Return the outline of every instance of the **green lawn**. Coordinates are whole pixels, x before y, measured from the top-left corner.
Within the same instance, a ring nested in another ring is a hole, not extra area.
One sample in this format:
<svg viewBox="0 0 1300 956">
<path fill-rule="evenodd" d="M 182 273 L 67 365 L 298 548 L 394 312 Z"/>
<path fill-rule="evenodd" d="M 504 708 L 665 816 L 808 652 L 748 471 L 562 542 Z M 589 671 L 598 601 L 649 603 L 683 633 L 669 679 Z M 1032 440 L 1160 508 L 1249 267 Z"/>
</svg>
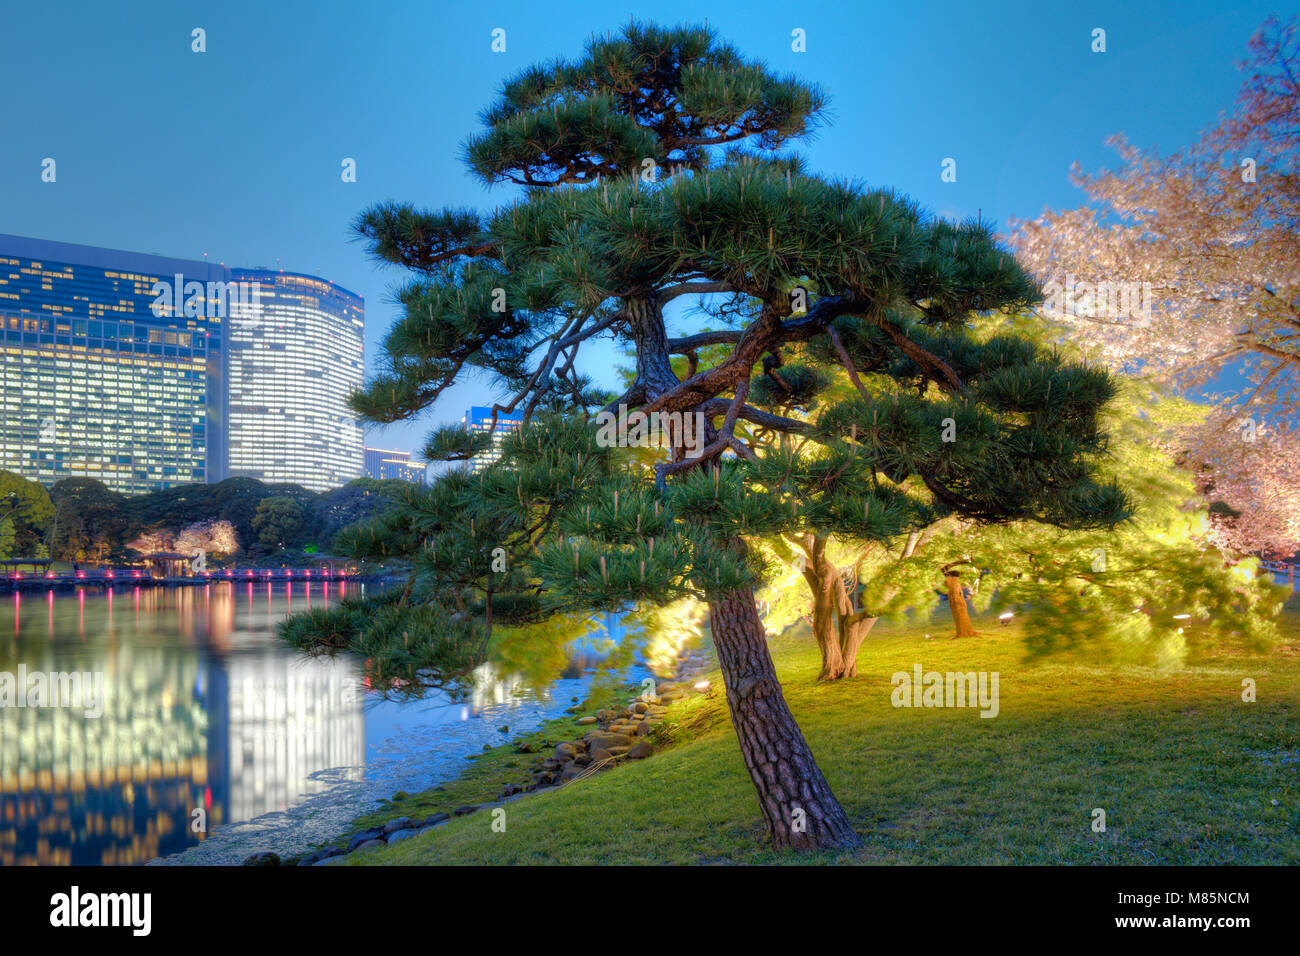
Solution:
<svg viewBox="0 0 1300 956">
<path fill-rule="evenodd" d="M 1285 645 L 1269 656 L 1224 656 L 1204 666 L 1173 671 L 1025 661 L 1017 629 L 978 618 L 979 638 L 946 640 L 951 624 L 943 619 L 895 627 L 882 622 L 862 648 L 859 679 L 819 686 L 817 652 L 805 628 L 772 640 L 772 648 L 787 698 L 834 790 L 865 840 L 860 851 L 836 854 L 773 853 L 765 848 L 759 810 L 720 695 L 675 704 L 662 731 L 672 740 L 654 757 L 560 788 L 506 804 L 505 832 L 494 832 L 489 810 L 452 820 L 422 836 L 348 857 L 347 864 L 863 863 L 1300 864 L 1300 600 L 1293 598 L 1284 614 Z M 937 671 L 999 671 L 1000 715 L 982 720 L 977 709 L 916 709 L 891 707 L 891 673 L 912 670 L 916 662 Z M 477 761 L 462 780 L 399 803 L 365 821 L 453 809 L 457 804 L 493 799 L 504 782 L 525 782 L 528 758 L 503 747 Z M 580 734 L 576 725 L 564 720 L 533 736 L 557 741 Z M 1258 701 L 1241 701 L 1243 677 L 1257 681 Z M 1092 832 L 1092 809 L 1105 808 L 1107 832 Z"/>
</svg>

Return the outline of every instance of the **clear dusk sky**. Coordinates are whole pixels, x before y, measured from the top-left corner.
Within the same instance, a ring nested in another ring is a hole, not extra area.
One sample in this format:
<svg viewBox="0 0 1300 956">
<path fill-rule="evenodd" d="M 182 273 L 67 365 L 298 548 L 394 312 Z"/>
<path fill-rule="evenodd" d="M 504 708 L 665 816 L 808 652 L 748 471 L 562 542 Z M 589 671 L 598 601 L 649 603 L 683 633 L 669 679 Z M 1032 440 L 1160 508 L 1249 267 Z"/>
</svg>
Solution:
<svg viewBox="0 0 1300 956">
<path fill-rule="evenodd" d="M 614 29 L 633 16 L 668 24 L 706 20 L 746 55 L 821 85 L 830 95 L 830 123 L 801 147 L 813 172 L 898 188 L 940 215 L 1007 221 L 1081 203 L 1067 173 L 1076 159 L 1089 170 L 1115 162 L 1103 139 L 1121 130 L 1136 144 L 1170 151 L 1187 143 L 1235 99 L 1248 38 L 1269 14 L 1292 15 L 1295 4 L 1227 2 L 844 2 L 472 3 L 316 0 L 95 2 L 10 3 L 0 16 L 0 232 L 180 257 L 317 274 L 365 296 L 368 362 L 397 314 L 387 292 L 403 274 L 374 264 L 351 238 L 349 223 L 366 206 L 391 197 L 430 207 L 472 205 L 484 209 L 512 198 L 507 186 L 488 190 L 463 170 L 458 149 L 505 78 L 535 61 L 580 56 L 587 36 Z M 495 397 L 482 382 L 452 388 L 418 423 L 371 430 L 367 445 L 417 450 L 428 428 Z M 603 345 L 587 357 L 587 372 L 615 387 L 613 346 Z M 945 157 L 957 159 L 957 183 L 940 182 Z M 57 183 L 40 181 L 45 156 L 57 161 Z M 207 53 L 191 52 L 191 30 L 205 29 Z M 340 181 L 343 158 L 356 160 L 357 182 Z M 506 53 L 491 52 L 492 30 L 506 29 Z M 1092 53 L 1092 30 L 1105 28 L 1107 52 Z M 791 31 L 805 30 L 807 53 L 792 52 Z"/>
</svg>

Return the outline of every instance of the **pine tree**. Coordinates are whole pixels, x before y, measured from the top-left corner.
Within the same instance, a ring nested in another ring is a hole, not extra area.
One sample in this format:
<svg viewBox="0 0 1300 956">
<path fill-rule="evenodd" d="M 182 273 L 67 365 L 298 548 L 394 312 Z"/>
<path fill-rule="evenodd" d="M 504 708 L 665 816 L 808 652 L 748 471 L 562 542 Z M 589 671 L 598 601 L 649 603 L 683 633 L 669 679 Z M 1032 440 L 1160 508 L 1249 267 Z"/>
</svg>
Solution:
<svg viewBox="0 0 1300 956">
<path fill-rule="evenodd" d="M 1095 461 L 1105 442 L 1097 415 L 1114 390 L 1106 375 L 1011 343 L 974 343 L 967 326 L 971 314 L 1024 309 L 1040 292 L 985 223 L 933 220 L 903 196 L 814 176 L 781 148 L 819 122 L 823 94 L 797 80 L 773 76 L 700 28 L 663 29 L 633 23 L 614 36 L 592 39 L 583 59 L 531 68 L 509 82 L 464 151 L 470 167 L 486 181 L 520 183 L 527 192 L 485 218 L 470 210 L 423 211 L 392 202 L 364 212 L 356 226 L 376 257 L 419 273 L 399 294 L 405 313 L 384 342 L 385 371 L 354 399 L 357 411 L 377 423 L 405 419 L 428 407 L 467 368 L 486 370 L 511 393 L 495 412 L 523 410 L 529 423 L 504 443 L 502 460 L 478 475 L 448 477 L 424 501 L 413 501 L 405 528 L 389 529 L 416 558 L 409 607 L 436 605 L 489 640 L 493 629 L 594 609 L 619 610 L 693 597 L 706 602 L 731 716 L 772 842 L 779 847 L 850 847 L 860 842 L 783 699 L 754 594 L 771 573 L 754 542 L 813 530 L 883 541 L 950 512 L 988 523 L 1035 516 L 1074 526 L 1105 526 L 1128 513 L 1124 494 L 1096 476 Z M 804 347 L 832 349 L 859 387 L 811 419 L 778 414 L 748 400 L 788 353 Z M 601 396 L 575 367 L 582 344 L 607 331 L 626 343 L 636 358 L 632 381 L 618 397 Z M 727 296 L 729 328 L 673 338 L 666 333 L 663 307 L 682 296 Z M 673 423 L 665 458 L 656 459 L 621 431 L 610 442 L 609 416 L 623 407 Z M 431 436 L 429 455 L 464 460 L 482 439 L 451 429 Z M 698 447 L 683 426 L 698 415 L 704 422 Z M 700 350 L 720 346 L 716 362 L 700 363 Z M 673 368 L 674 355 L 690 362 L 684 379 Z"/>
</svg>

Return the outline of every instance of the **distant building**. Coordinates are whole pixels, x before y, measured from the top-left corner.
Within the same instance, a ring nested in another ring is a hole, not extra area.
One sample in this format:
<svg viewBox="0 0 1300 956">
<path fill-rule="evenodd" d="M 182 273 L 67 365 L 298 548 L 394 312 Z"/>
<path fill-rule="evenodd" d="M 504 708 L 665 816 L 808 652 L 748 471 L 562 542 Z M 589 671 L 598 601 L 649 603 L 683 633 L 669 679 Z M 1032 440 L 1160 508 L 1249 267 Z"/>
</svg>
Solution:
<svg viewBox="0 0 1300 956">
<path fill-rule="evenodd" d="M 230 269 L 223 265 L 0 234 L 0 468 L 49 485 L 65 477 L 94 477 L 116 491 L 135 494 L 192 482 L 216 482 L 233 475 L 298 484 L 317 491 L 339 486 L 363 473 L 363 434 L 347 398 L 364 384 L 363 299 L 317 277 L 259 269 Z"/>
<path fill-rule="evenodd" d="M 122 493 L 141 493 L 190 482 L 216 482 L 226 477 L 224 335 L 229 312 L 240 291 L 223 265 L 0 234 L 0 468 L 48 485 L 67 477 L 91 477 Z"/>
<path fill-rule="evenodd" d="M 233 277 L 260 290 L 256 302 L 241 303 L 232 313 L 228 333 L 229 475 L 253 477 L 269 483 L 291 482 L 316 492 L 338 487 L 364 474 L 363 431 L 347 399 L 364 384 L 364 315 L 362 298 L 328 281 L 311 276 L 267 270 L 234 269 Z"/>
<path fill-rule="evenodd" d="M 500 447 L 503 437 L 522 426 L 523 419 L 522 412 L 517 411 L 512 413 L 499 412 L 496 417 L 495 430 L 493 429 L 492 407 L 473 406 L 465 414 L 461 423 L 472 431 L 483 432 L 493 431 L 491 447 L 470 459 L 469 468 L 476 473 L 501 457 Z"/>
<path fill-rule="evenodd" d="M 424 483 L 426 479 L 426 470 L 424 466 L 412 463 L 410 453 L 400 451 L 365 448 L 365 476 L 377 480 L 401 480 L 419 483 Z"/>
</svg>

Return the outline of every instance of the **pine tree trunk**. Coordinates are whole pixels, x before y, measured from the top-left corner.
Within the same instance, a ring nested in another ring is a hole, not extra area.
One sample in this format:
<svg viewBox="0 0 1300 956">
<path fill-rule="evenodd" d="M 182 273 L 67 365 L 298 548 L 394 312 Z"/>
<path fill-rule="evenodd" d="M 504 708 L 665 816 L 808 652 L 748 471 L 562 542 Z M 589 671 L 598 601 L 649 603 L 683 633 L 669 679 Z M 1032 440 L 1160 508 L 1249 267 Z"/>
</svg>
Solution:
<svg viewBox="0 0 1300 956">
<path fill-rule="evenodd" d="M 408 574 L 408 579 L 405 585 L 397 606 L 399 610 L 405 608 L 412 592 L 415 581 L 415 576 L 414 571 Z"/>
<path fill-rule="evenodd" d="M 818 681 L 828 681 L 857 676 L 857 654 L 865 638 L 877 621 L 877 617 L 858 617 L 843 582 L 839 568 L 825 558 L 820 548 L 813 548 L 813 559 L 806 565 L 803 573 L 813 593 L 813 628 L 822 658 L 822 667 Z"/>
<path fill-rule="evenodd" d="M 726 687 L 729 708 L 744 760 L 757 792 L 760 807 L 772 844 L 778 848 L 843 848 L 857 846 L 861 841 L 823 776 L 802 733 L 787 706 L 771 660 L 762 623 L 758 617 L 752 590 L 742 589 L 710 599 L 710 625 Z"/>
<path fill-rule="evenodd" d="M 660 305 L 654 298 L 637 298 L 624 300 L 623 309 L 627 316 L 628 330 L 636 346 L 636 374 L 629 394 L 635 395 L 635 403 L 648 403 L 680 382 L 671 367 L 671 357 L 668 351 L 667 333 Z"/>
<path fill-rule="evenodd" d="M 959 572 L 950 572 L 944 576 L 950 609 L 953 617 L 956 629 L 955 637 L 959 638 L 976 636 L 969 614 Z"/>
<path fill-rule="evenodd" d="M 857 657 L 859 649 L 865 638 L 877 621 L 878 617 L 868 617 L 857 619 L 852 616 L 841 618 L 840 639 L 840 650 L 844 666 L 843 677 L 851 678 L 857 676 Z"/>
<path fill-rule="evenodd" d="M 843 676 L 845 663 L 841 656 L 840 636 L 837 632 L 835 617 L 837 606 L 835 586 L 838 578 L 838 570 L 818 554 L 806 565 L 803 573 L 813 593 L 813 630 L 822 658 L 822 666 L 818 680 L 825 681 L 838 679 Z"/>
</svg>

